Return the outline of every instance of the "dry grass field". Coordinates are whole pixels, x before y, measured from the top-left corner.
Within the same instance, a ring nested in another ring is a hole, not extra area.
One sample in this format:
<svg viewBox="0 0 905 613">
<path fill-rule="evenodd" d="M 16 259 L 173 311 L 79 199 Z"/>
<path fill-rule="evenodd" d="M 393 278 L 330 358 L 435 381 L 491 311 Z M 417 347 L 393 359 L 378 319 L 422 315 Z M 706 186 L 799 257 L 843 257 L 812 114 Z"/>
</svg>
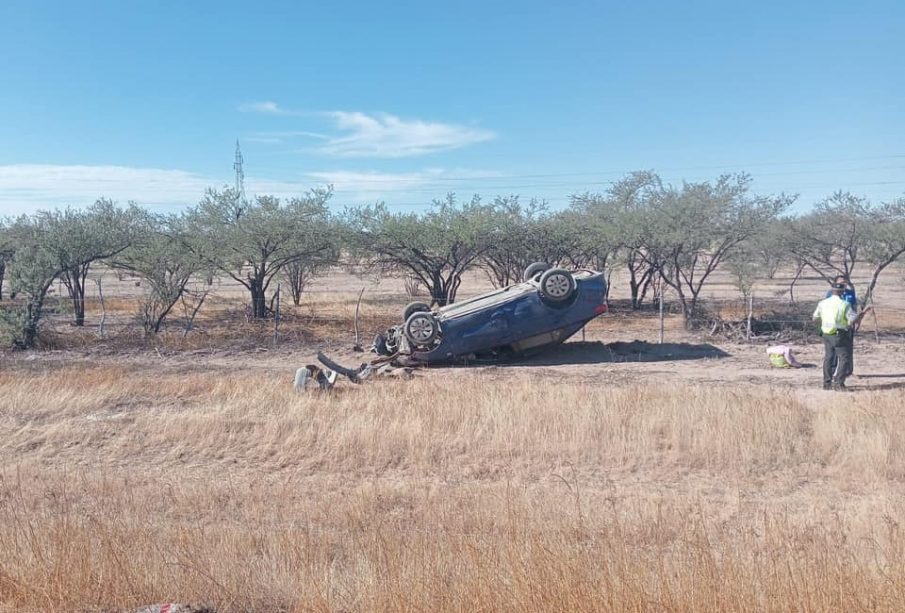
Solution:
<svg viewBox="0 0 905 613">
<path fill-rule="evenodd" d="M 266 328 L 244 327 L 215 341 L 202 329 L 184 339 L 176 332 L 150 347 L 95 339 L 26 354 L 0 354 L 0 611 L 121 611 L 164 600 L 208 604 L 221 613 L 237 611 L 900 611 L 905 609 L 905 355 L 899 336 L 860 340 L 851 395 L 820 391 L 818 369 L 775 371 L 766 367 L 762 345 L 730 345 L 680 332 L 676 319 L 669 320 L 669 346 L 602 344 L 656 337 L 654 320 L 616 312 L 589 326 L 587 343 L 570 343 L 552 355 L 512 366 L 421 369 L 412 381 L 388 380 L 298 396 L 291 388 L 291 374 L 325 343 L 349 363 L 362 358 L 348 350 L 356 291 L 336 285 L 311 297 L 286 323 L 282 344 L 271 346 Z M 401 302 L 390 289 L 362 305 L 366 331 L 393 320 Z M 238 308 L 229 294 L 212 301 L 207 317 Z M 818 363 L 821 349 L 813 343 L 799 347 L 804 362 Z M 129 296 L 109 292 L 127 318 Z"/>
</svg>

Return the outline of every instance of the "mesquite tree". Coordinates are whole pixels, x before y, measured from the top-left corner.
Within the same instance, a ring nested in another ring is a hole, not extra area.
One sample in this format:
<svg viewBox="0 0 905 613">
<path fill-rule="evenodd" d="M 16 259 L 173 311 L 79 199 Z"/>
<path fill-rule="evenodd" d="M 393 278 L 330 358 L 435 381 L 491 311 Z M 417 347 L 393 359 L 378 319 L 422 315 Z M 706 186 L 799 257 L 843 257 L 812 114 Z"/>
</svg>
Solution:
<svg viewBox="0 0 905 613">
<path fill-rule="evenodd" d="M 14 248 L 12 236 L 7 224 L 0 220 L 0 302 L 3 298 L 3 289 L 7 265 L 11 261 L 14 254 Z"/>
<path fill-rule="evenodd" d="M 744 174 L 720 176 L 715 182 L 685 183 L 680 187 L 669 186 L 661 189 L 652 204 L 652 232 L 646 249 L 656 260 L 661 280 L 674 290 L 682 306 L 684 322 L 688 329 L 693 325 L 701 291 L 710 276 L 738 246 L 764 228 L 794 201 L 794 197 L 785 196 L 765 197 L 749 195 L 750 177 Z"/>
<path fill-rule="evenodd" d="M 845 192 L 836 192 L 830 197 L 818 203 L 812 212 L 794 220 L 792 250 L 806 265 L 829 281 L 839 274 L 851 282 L 852 275 L 862 262 L 870 266 L 870 275 L 867 288 L 862 297 L 862 304 L 869 304 L 873 296 L 880 274 L 905 253 L 905 199 L 874 206 L 864 198 Z"/>
<path fill-rule="evenodd" d="M 585 226 L 592 231 L 601 245 L 600 250 L 608 256 L 617 253 L 628 274 L 631 303 L 632 309 L 639 309 L 643 304 L 648 291 L 659 275 L 660 262 L 656 258 L 656 253 L 650 251 L 649 246 L 653 240 L 654 222 L 652 215 L 652 202 L 664 190 L 659 176 L 650 171 L 636 171 L 617 181 L 603 194 L 584 194 L 572 196 L 571 208 L 583 214 L 587 220 Z"/>
<path fill-rule="evenodd" d="M 584 220 L 579 219 L 569 211 L 551 213 L 544 202 L 532 200 L 526 205 L 521 204 L 517 196 L 496 197 L 488 209 L 493 218 L 488 227 L 495 238 L 479 259 L 481 268 L 485 270 L 494 287 L 501 288 L 521 281 L 525 269 L 534 262 L 545 262 L 550 264 L 569 263 L 575 266 L 585 265 L 587 257 L 582 240 L 585 234 L 582 227 Z"/>
<path fill-rule="evenodd" d="M 187 219 L 191 238 L 189 245 L 200 257 L 244 286 L 250 293 L 252 314 L 256 318 L 264 318 L 271 312 L 266 300 L 266 294 L 272 280 L 286 265 L 311 259 L 325 262 L 336 255 L 336 233 L 333 229 L 327 203 L 332 194 L 332 188 L 313 190 L 302 197 L 293 198 L 284 202 L 273 196 L 258 196 L 251 200 L 241 199 L 236 191 L 229 189 L 221 191 L 210 190 L 200 204 L 188 213 Z"/>
<path fill-rule="evenodd" d="M 864 246 L 865 261 L 871 264 L 872 268 L 868 286 L 863 298 L 863 304 L 870 304 L 880 275 L 887 267 L 905 254 L 905 198 L 901 198 L 893 202 L 883 204 L 870 212 L 872 225 L 874 229 Z"/>
<path fill-rule="evenodd" d="M 10 318 L 6 323 L 9 328 L 7 333 L 13 346 L 24 349 L 33 347 L 37 339 L 40 325 L 44 314 L 44 303 L 49 289 L 61 271 L 58 259 L 48 240 L 51 228 L 47 217 L 41 215 L 27 216 L 23 215 L 14 221 L 8 228 L 9 235 L 16 246 L 15 252 L 9 266 L 10 285 L 12 292 L 25 298 L 24 303 L 12 312 L 7 314 Z"/>
<path fill-rule="evenodd" d="M 428 289 L 433 303 L 442 306 L 454 302 L 464 272 L 477 264 L 478 259 L 489 250 L 498 234 L 493 223 L 494 217 L 491 205 L 483 205 L 476 195 L 470 202 L 461 206 L 457 205 L 453 194 L 442 201 L 435 201 L 430 209 L 423 213 L 390 212 L 383 204 L 347 210 L 346 217 L 353 255 L 371 265 L 384 270 L 401 270 L 412 274 Z"/>
<path fill-rule="evenodd" d="M 288 285 L 293 303 L 296 307 L 300 305 L 302 296 L 310 281 L 319 274 L 323 267 L 323 263 L 310 259 L 291 262 L 284 267 L 282 271 L 282 277 Z"/>
<path fill-rule="evenodd" d="M 124 210 L 119 208 L 110 200 L 102 199 L 84 210 L 68 208 L 49 212 L 45 211 L 37 213 L 45 227 L 44 246 L 50 251 L 58 266 L 60 279 L 67 289 L 73 307 L 74 325 L 84 326 L 86 283 L 90 268 L 96 262 L 116 255 L 128 246 L 132 239 L 134 219 L 144 213 L 133 205 Z"/>
<path fill-rule="evenodd" d="M 158 333 L 164 321 L 177 303 L 183 298 L 193 277 L 199 274 L 209 272 L 208 263 L 189 247 L 189 236 L 184 219 L 174 216 L 164 217 L 149 217 L 143 225 L 142 231 L 130 247 L 111 260 L 111 265 L 115 268 L 132 272 L 142 279 L 143 296 L 140 302 L 137 317 L 146 335 Z"/>
</svg>

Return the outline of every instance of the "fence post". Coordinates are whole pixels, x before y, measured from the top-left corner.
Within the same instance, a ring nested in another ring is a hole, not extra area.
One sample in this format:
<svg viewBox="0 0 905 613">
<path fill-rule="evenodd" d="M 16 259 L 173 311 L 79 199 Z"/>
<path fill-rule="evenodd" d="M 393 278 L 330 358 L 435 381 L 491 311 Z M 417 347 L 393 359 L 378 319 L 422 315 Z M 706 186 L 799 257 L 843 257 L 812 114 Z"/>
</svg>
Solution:
<svg viewBox="0 0 905 613">
<path fill-rule="evenodd" d="M 100 303 L 102 308 L 102 313 L 99 326 L 99 335 L 104 338 L 105 332 L 105 327 L 106 313 L 105 300 L 102 291 L 102 282 L 100 277 L 95 280 L 98 291 Z"/>
<path fill-rule="evenodd" d="M 279 283 L 276 290 L 274 319 L 273 340 L 274 345 L 278 344 L 277 343 L 278 337 L 278 329 L 280 318 L 280 306 L 281 290 L 281 286 Z"/>
<path fill-rule="evenodd" d="M 658 344 L 664 344 L 664 312 L 663 291 L 663 287 L 661 286 L 658 293 L 659 297 L 659 333 Z"/>
<path fill-rule="evenodd" d="M 355 336 L 354 351 L 363 351 L 360 339 L 359 319 L 360 313 L 360 307 L 363 295 L 365 291 L 366 287 L 361 288 L 356 305 L 354 320 L 354 334 Z"/>
<path fill-rule="evenodd" d="M 749 291 L 748 302 L 747 322 L 746 329 L 746 339 L 750 342 L 752 335 L 752 318 L 753 314 L 754 294 L 753 290 Z"/>
</svg>

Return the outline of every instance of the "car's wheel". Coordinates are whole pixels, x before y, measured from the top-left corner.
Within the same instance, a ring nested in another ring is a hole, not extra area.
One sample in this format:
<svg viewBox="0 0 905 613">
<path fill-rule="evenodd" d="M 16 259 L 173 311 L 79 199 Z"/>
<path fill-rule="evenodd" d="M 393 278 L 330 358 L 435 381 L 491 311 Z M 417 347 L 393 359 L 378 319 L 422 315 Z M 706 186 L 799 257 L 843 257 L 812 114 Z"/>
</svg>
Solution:
<svg viewBox="0 0 905 613">
<path fill-rule="evenodd" d="M 403 315 L 403 321 L 407 321 L 411 315 L 417 312 L 431 312 L 430 306 L 426 303 L 422 302 L 412 302 L 405 307 Z"/>
<path fill-rule="evenodd" d="M 428 312 L 414 312 L 406 321 L 403 328 L 403 332 L 406 338 L 413 346 L 420 347 L 430 346 L 439 336 L 439 324 L 433 314 Z"/>
<path fill-rule="evenodd" d="M 547 263 L 541 262 L 536 262 L 529 265 L 525 270 L 523 274 L 523 281 L 529 281 L 539 274 L 548 270 L 550 267 Z"/>
<path fill-rule="evenodd" d="M 550 269 L 543 273 L 539 282 L 541 294 L 543 298 L 550 302 L 558 304 L 568 301 L 573 295 L 576 289 L 576 283 L 572 274 L 565 270 L 561 269 Z"/>
</svg>

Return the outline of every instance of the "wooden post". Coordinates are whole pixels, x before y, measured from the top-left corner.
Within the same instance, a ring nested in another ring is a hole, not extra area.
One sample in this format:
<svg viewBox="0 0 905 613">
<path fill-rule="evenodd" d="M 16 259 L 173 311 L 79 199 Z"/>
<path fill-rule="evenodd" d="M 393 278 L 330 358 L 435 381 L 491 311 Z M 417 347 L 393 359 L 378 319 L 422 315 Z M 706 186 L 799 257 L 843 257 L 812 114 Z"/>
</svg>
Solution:
<svg viewBox="0 0 905 613">
<path fill-rule="evenodd" d="M 105 327 L 106 313 L 105 302 L 104 297 L 102 291 L 102 282 L 100 277 L 95 280 L 98 291 L 100 303 L 102 308 L 102 315 L 100 320 L 99 329 L 99 334 L 102 338 L 105 334 Z"/>
<path fill-rule="evenodd" d="M 359 322 L 360 306 L 365 288 L 364 286 L 360 291 L 356 305 L 354 321 L 354 332 L 355 336 L 354 349 L 356 351 L 364 351 L 361 345 L 360 336 Z"/>
<path fill-rule="evenodd" d="M 659 296 L 659 337 L 658 341 L 660 345 L 664 343 L 664 310 L 663 293 L 663 289 L 662 284 L 658 292 Z"/>
<path fill-rule="evenodd" d="M 749 292 L 748 301 L 747 323 L 746 330 L 746 339 L 750 342 L 752 335 L 752 320 L 753 312 L 754 294 L 753 290 Z"/>
<path fill-rule="evenodd" d="M 278 329 L 280 318 L 280 306 L 281 290 L 281 286 L 279 283 L 276 290 L 275 303 L 274 320 L 273 339 L 273 343 L 276 344 L 278 339 Z"/>
</svg>

